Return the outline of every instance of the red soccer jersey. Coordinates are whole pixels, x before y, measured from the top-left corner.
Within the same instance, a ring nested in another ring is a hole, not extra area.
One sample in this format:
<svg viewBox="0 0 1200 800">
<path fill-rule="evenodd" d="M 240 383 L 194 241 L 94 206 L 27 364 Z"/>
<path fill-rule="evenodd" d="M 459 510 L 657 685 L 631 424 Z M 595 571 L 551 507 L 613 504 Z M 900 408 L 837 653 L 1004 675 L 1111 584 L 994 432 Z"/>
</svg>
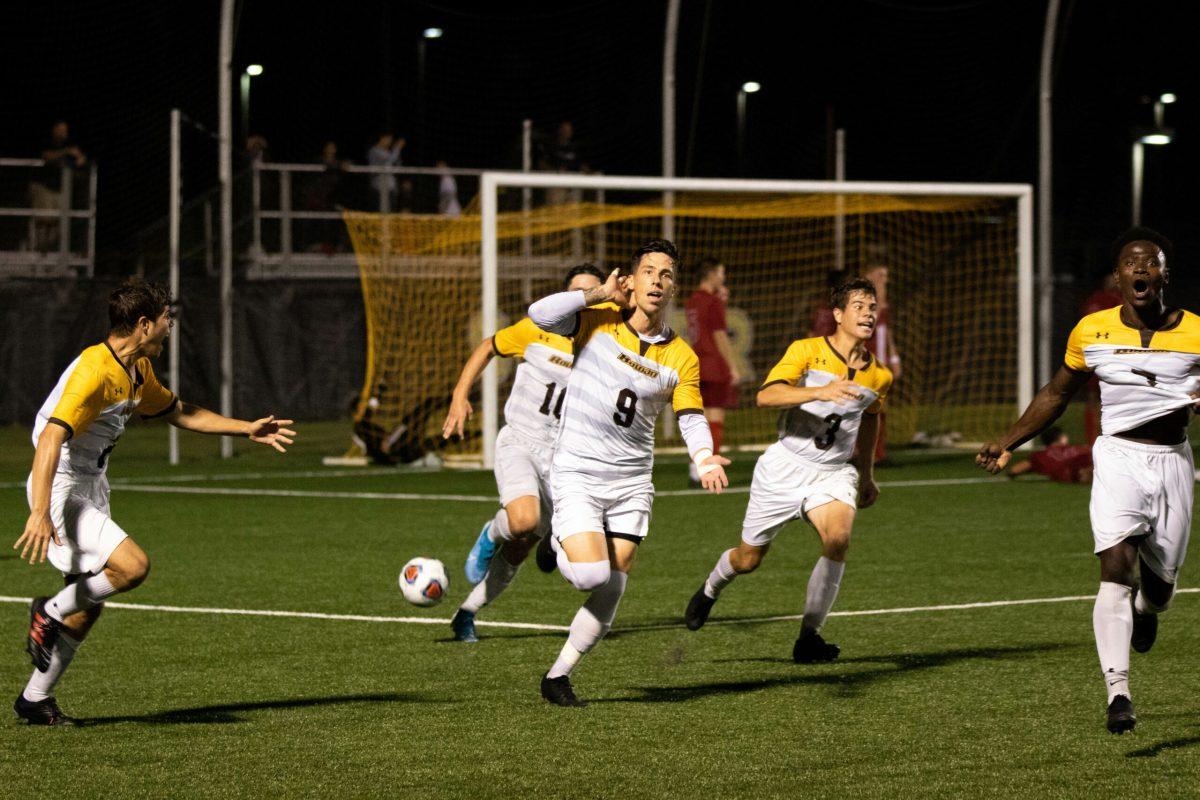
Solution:
<svg viewBox="0 0 1200 800">
<path fill-rule="evenodd" d="M 1030 458 L 1034 472 L 1045 475 L 1053 481 L 1071 483 L 1079 483 L 1081 470 L 1092 467 L 1091 449 L 1085 446 L 1069 445 L 1052 445 L 1043 450 L 1033 453 Z"/>
<path fill-rule="evenodd" d="M 702 289 L 698 289 L 692 293 L 686 305 L 686 314 L 691 344 L 699 359 L 702 382 L 728 382 L 731 376 L 729 366 L 717 348 L 712 334 L 717 331 L 727 331 L 725 312 L 725 304 L 717 295 Z"/>
</svg>

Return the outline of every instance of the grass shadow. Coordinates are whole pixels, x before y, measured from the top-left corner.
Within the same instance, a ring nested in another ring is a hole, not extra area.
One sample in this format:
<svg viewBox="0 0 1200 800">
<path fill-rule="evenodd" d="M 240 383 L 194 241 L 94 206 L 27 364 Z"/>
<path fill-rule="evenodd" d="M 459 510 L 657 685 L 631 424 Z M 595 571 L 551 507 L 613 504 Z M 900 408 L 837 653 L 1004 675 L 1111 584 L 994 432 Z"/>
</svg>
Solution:
<svg viewBox="0 0 1200 800">
<path fill-rule="evenodd" d="M 1165 751 L 1182 749 L 1200 744 L 1200 735 L 1167 740 L 1142 749 L 1132 751 L 1126 754 L 1126 758 L 1156 758 Z M 1200 725 L 1193 725 L 1193 727 L 1200 727 Z"/>
<path fill-rule="evenodd" d="M 687 702 L 714 696 L 748 693 L 782 687 L 812 685 L 825 685 L 836 689 L 838 694 L 853 695 L 881 680 L 897 677 L 911 672 L 937 668 L 972 660 L 995 660 L 1028 656 L 1037 653 L 1077 647 L 1082 645 L 1043 644 L 1017 647 L 967 648 L 927 653 L 910 653 L 852 658 L 814 667 L 795 666 L 804 673 L 756 679 L 696 684 L 688 686 L 635 687 L 633 696 L 596 699 L 590 702 L 633 703 Z M 750 659 L 726 659 L 732 662 L 743 661 L 777 663 L 791 663 L 790 659 L 754 658 Z M 857 664 L 880 665 L 874 668 L 845 670 L 838 667 Z M 824 670 L 815 673 L 812 669 Z"/>
<path fill-rule="evenodd" d="M 241 715 L 247 712 L 280 709 L 301 709 L 332 705 L 372 703 L 415 703 L 442 702 L 417 695 L 390 693 L 382 693 L 294 699 L 205 706 L 170 710 L 140 715 L 125 715 L 80 719 L 80 725 L 85 727 L 126 723 L 149 724 L 228 724 L 248 721 Z"/>
</svg>

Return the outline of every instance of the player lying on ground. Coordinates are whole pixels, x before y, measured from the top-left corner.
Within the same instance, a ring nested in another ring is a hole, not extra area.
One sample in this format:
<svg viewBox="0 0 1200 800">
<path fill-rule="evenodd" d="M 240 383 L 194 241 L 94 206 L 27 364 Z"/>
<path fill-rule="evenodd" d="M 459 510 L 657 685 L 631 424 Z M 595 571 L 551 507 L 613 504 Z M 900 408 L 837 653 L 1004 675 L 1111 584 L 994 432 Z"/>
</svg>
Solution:
<svg viewBox="0 0 1200 800">
<path fill-rule="evenodd" d="M 475 586 L 454 616 L 451 624 L 457 641 L 477 642 L 474 620 L 480 609 L 494 601 L 512 581 L 532 546 L 549 527 L 550 509 L 549 468 L 573 356 L 571 339 L 543 331 L 527 318 L 483 340 L 463 367 L 442 432 L 444 438 L 463 435 L 465 424 L 473 412 L 469 397 L 471 387 L 494 355 L 521 359 L 504 411 L 506 423 L 496 437 L 494 470 L 502 508 L 483 526 L 465 564 L 466 578 Z M 590 263 L 571 267 L 563 281 L 566 291 L 590 290 L 602 284 L 606 275 Z"/>
<path fill-rule="evenodd" d="M 1043 475 L 1055 482 L 1068 483 L 1085 483 L 1089 485 L 1092 481 L 1093 465 L 1090 447 L 1083 445 L 1071 445 L 1067 434 L 1057 427 L 1051 426 L 1038 436 L 1045 448 L 1032 453 L 1029 459 L 1012 464 L 1008 469 L 1008 476 L 1013 479 L 1030 473 Z"/>
<path fill-rule="evenodd" d="M 860 277 L 842 284 L 832 291 L 831 304 L 837 326 L 832 336 L 796 340 L 768 375 L 756 398 L 759 406 L 787 409 L 781 417 L 780 439 L 766 450 L 756 465 L 739 545 L 722 553 L 706 582 L 693 595 L 684 614 L 687 627 L 695 631 L 704 625 L 720 593 L 736 576 L 756 570 L 777 534 L 792 520 L 803 518 L 814 527 L 821 541 L 821 554 L 809 578 L 801 630 L 792 652 L 797 664 L 834 660 L 840 648 L 825 641 L 819 633 L 836 597 L 842 579 L 856 508 L 872 506 L 879 493 L 872 477 L 878 415 L 892 382 L 892 373 L 875 359 L 865 345 L 874 330 L 876 306 L 874 286 Z"/>
<path fill-rule="evenodd" d="M 180 400 L 158 382 L 149 360 L 160 355 L 172 325 L 169 294 L 164 286 L 132 279 L 119 286 L 109 297 L 110 332 L 105 342 L 85 349 L 65 370 L 37 415 L 32 436 L 36 449 L 27 488 L 31 512 L 22 534 L 13 546 L 32 564 L 48 559 L 65 576 L 65 587 L 52 597 L 33 600 L 27 646 L 35 669 L 26 687 L 13 704 L 17 715 L 32 724 L 59 725 L 75 723 L 61 712 L 51 692 L 100 615 L 107 597 L 136 588 L 146 579 L 150 565 L 147 555 L 111 517 L 106 469 L 108 457 L 135 411 L 145 418 L 161 418 L 177 427 L 202 433 L 242 436 L 284 452 L 295 433 L 287 427 L 293 422 L 268 417 L 251 422 L 231 419 Z"/>
<path fill-rule="evenodd" d="M 532 304 L 528 316 L 543 330 L 574 338 L 575 357 L 562 410 L 561 428 L 551 470 L 553 497 L 552 543 L 560 572 L 572 585 L 590 595 L 572 621 L 567 642 L 540 685 L 543 698 L 558 705 L 580 706 L 568 677 L 581 658 L 601 640 L 612 625 L 638 546 L 647 534 L 654 491 L 652 480 L 654 429 L 660 411 L 670 402 L 679 418 L 680 430 L 706 490 L 720 492 L 728 483 L 723 467 L 729 460 L 712 454 L 712 441 L 700 399 L 698 359 L 689 346 L 665 325 L 666 310 L 676 287 L 677 251 L 670 241 L 653 240 L 636 249 L 626 269 L 613 271 L 603 285 L 588 291 L 562 292 Z M 596 307 L 614 301 L 617 307 Z"/>
<path fill-rule="evenodd" d="M 1130 644 L 1136 652 L 1148 652 L 1157 637 L 1158 615 L 1169 606 L 1186 552 L 1190 530 L 1194 485 L 1193 458 L 1185 430 L 1200 387 L 1200 317 L 1164 303 L 1172 245 L 1163 235 L 1146 228 L 1131 228 L 1113 244 L 1114 269 L 1123 304 L 1085 316 L 1070 333 L 1064 363 L 1005 435 L 981 448 L 976 463 L 993 474 L 1005 468 L 1014 450 L 1058 419 L 1070 400 L 1095 375 L 1100 380 L 1102 433 L 1094 442 L 1090 519 L 1102 577 L 1093 613 L 1094 634 L 1107 694 L 1107 729 L 1119 735 L 1137 724 L 1129 688 Z"/>
</svg>

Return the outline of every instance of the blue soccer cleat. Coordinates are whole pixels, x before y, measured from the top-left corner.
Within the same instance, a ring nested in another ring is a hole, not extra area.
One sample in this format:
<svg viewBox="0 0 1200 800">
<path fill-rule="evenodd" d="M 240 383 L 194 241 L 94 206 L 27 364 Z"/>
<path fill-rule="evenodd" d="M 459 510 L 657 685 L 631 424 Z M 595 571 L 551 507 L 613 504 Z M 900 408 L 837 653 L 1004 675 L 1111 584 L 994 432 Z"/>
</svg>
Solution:
<svg viewBox="0 0 1200 800">
<path fill-rule="evenodd" d="M 478 638 L 475 632 L 475 613 L 460 608 L 456 613 L 451 621 L 451 625 L 455 636 L 455 640 L 460 642 L 471 643 L 477 642 Z"/>
<path fill-rule="evenodd" d="M 490 519 L 483 527 L 466 559 L 465 572 L 468 582 L 473 585 L 478 584 L 486 575 L 493 557 L 496 551 L 496 545 L 488 536 L 492 523 Z"/>
</svg>

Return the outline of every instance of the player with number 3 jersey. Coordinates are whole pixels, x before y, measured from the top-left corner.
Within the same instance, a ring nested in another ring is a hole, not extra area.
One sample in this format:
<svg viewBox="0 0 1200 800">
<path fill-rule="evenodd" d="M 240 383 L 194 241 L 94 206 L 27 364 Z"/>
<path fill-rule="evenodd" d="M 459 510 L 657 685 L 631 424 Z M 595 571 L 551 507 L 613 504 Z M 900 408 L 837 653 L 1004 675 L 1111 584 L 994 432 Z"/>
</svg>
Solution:
<svg viewBox="0 0 1200 800">
<path fill-rule="evenodd" d="M 543 534 L 550 520 L 549 468 L 574 355 L 570 338 L 541 330 L 527 317 L 483 340 L 463 367 L 443 429 L 443 436 L 463 435 L 465 423 L 473 411 L 469 401 L 470 389 L 493 356 L 520 359 L 504 411 L 505 425 L 498 433 L 495 444 L 494 471 L 502 507 L 484 524 L 468 556 L 465 567 L 467 580 L 475 585 L 450 622 L 457 642 L 476 642 L 475 617 L 480 610 L 498 598 L 514 578 L 532 546 Z M 605 274 L 590 263 L 573 266 L 564 277 L 563 287 L 570 291 L 589 290 L 602 284 Z"/>
<path fill-rule="evenodd" d="M 541 683 L 541 694 L 549 702 L 563 706 L 580 706 L 568 677 L 581 658 L 606 635 L 614 619 L 638 545 L 647 535 L 654 492 L 651 478 L 655 421 L 669 402 L 679 417 L 680 430 L 706 490 L 718 492 L 728 483 L 722 466 L 730 462 L 712 453 L 712 441 L 699 390 L 699 363 L 694 351 L 665 324 L 666 311 L 676 286 L 677 252 L 671 241 L 651 240 L 636 250 L 625 270 L 614 270 L 603 285 L 588 291 L 565 292 L 541 299 L 530 307 L 529 316 L 542 330 L 573 337 L 575 360 L 563 406 L 561 426 L 551 473 L 554 502 L 552 541 L 560 572 L 572 585 L 590 595 L 571 623 L 567 642 Z M 613 301 L 618 308 L 598 306 Z"/>
<path fill-rule="evenodd" d="M 721 590 L 738 575 L 756 570 L 777 533 L 789 522 L 802 517 L 815 528 L 822 542 L 822 553 L 809 578 L 802 627 L 792 653 L 797 664 L 835 660 L 840 648 L 824 641 L 819 633 L 839 589 L 856 509 L 872 505 L 879 494 L 873 479 L 873 457 L 878 429 L 878 415 L 892 383 L 892 373 L 875 359 L 865 345 L 874 330 L 877 308 L 874 285 L 860 277 L 835 288 L 830 299 L 837 326 L 832 336 L 796 340 L 768 375 L 758 395 L 758 405 L 784 409 L 779 422 L 780 440 L 770 446 L 756 464 L 739 547 L 724 551 L 709 577 L 690 600 L 684 615 L 687 628 L 697 630 L 704 625 Z"/>
</svg>

